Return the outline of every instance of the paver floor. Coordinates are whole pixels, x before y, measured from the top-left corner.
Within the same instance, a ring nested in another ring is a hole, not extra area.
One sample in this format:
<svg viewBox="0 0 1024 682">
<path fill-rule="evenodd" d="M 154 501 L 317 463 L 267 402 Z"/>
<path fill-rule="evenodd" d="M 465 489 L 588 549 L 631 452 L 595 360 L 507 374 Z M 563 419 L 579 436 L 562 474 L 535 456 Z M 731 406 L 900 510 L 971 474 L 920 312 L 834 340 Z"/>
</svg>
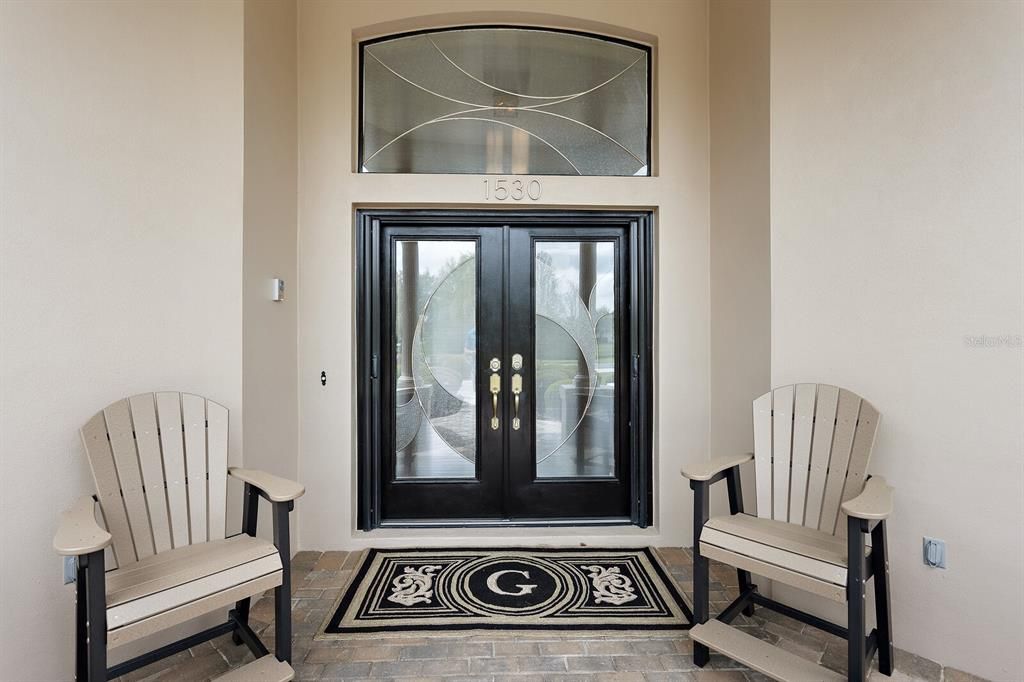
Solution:
<svg viewBox="0 0 1024 682">
<path fill-rule="evenodd" d="M 303 551 L 293 559 L 293 664 L 297 680 L 341 680 L 384 679 L 514 681 L 584 680 L 742 682 L 769 679 L 715 653 L 704 670 L 694 667 L 692 660 L 692 642 L 686 633 L 654 632 L 646 637 L 588 639 L 562 633 L 526 636 L 504 634 L 451 637 L 411 637 L 317 641 L 312 639 L 346 584 L 359 554 Z M 740 615 L 733 624 L 768 642 L 840 672 L 846 672 L 846 641 L 760 607 L 751 619 Z M 124 682 L 206 681 L 253 659 L 245 646 L 235 646 L 227 635 L 124 676 Z M 872 680 L 948 682 L 975 682 L 980 679 L 897 649 L 896 671 L 891 679 L 873 671 Z M 734 569 L 711 562 L 711 613 L 717 613 L 738 594 Z M 670 548 L 659 550 L 668 568 L 688 597 L 692 583 L 692 556 L 688 549 Z M 273 597 L 269 594 L 252 605 L 251 623 L 273 652 Z"/>
</svg>

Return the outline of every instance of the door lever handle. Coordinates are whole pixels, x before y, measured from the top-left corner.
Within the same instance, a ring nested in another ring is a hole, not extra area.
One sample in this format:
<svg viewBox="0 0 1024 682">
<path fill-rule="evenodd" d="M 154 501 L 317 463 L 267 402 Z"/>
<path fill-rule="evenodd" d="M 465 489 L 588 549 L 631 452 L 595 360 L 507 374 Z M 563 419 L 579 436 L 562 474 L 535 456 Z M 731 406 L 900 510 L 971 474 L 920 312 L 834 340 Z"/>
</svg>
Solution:
<svg viewBox="0 0 1024 682">
<path fill-rule="evenodd" d="M 521 422 L 519 416 L 520 396 L 522 392 L 523 382 L 522 376 L 520 373 L 523 367 L 523 356 L 517 353 L 512 356 L 512 368 L 515 372 L 512 377 L 512 391 L 514 399 L 514 413 L 512 423 L 512 430 L 519 430 L 521 426 Z"/>
<path fill-rule="evenodd" d="M 518 372 L 512 375 L 512 390 L 514 402 L 514 413 L 512 421 L 512 429 L 518 431 L 521 426 L 521 422 L 519 416 L 520 396 L 522 392 L 522 377 Z"/>
<path fill-rule="evenodd" d="M 492 407 L 491 430 L 498 430 L 500 425 L 498 414 L 498 397 L 501 390 L 501 379 L 499 373 L 495 372 L 491 374 L 489 387 L 492 398 Z"/>
</svg>

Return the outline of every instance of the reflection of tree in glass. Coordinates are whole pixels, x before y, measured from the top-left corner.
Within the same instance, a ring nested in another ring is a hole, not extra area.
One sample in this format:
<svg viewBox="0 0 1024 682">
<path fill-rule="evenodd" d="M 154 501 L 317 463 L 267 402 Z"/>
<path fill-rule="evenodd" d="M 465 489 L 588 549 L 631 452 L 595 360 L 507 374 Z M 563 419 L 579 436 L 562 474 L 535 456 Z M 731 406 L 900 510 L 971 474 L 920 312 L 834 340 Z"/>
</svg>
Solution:
<svg viewBox="0 0 1024 682">
<path fill-rule="evenodd" d="M 423 295 L 420 309 L 423 316 L 421 335 L 425 360 L 435 374 L 444 371 L 450 379 L 442 382 L 457 393 L 462 380 L 472 378 L 473 362 L 467 363 L 463 357 L 466 352 L 475 352 L 475 340 L 471 345 L 469 340 L 475 330 L 476 314 L 476 271 L 470 258 L 449 257 L 434 278 L 433 286 Z"/>
<path fill-rule="evenodd" d="M 536 296 L 538 301 L 546 301 L 557 300 L 558 281 L 553 268 L 553 258 L 551 254 L 545 251 L 538 251 L 536 254 L 536 260 L 538 265 L 535 269 L 535 286 Z"/>
<path fill-rule="evenodd" d="M 434 318 L 432 326 L 434 330 L 424 348 L 428 358 L 435 353 L 443 353 L 447 355 L 457 355 L 462 353 L 465 333 L 475 327 L 475 297 L 472 291 L 467 295 L 462 282 L 449 281 L 446 286 L 445 281 L 456 268 L 472 256 L 461 255 L 448 257 L 442 266 L 433 272 L 422 267 L 413 275 L 416 279 L 416 323 L 425 323 L 424 313 L 429 300 L 431 304 L 431 314 Z M 405 280 L 410 274 L 399 268 L 395 274 L 396 312 L 402 310 L 404 304 Z M 401 345 L 406 339 L 410 339 L 415 330 L 405 330 L 403 316 L 395 314 L 396 353 L 401 353 Z M 467 276 L 475 280 L 475 273 L 471 267 L 466 267 L 467 273 L 459 273 L 456 278 L 463 279 Z M 441 329 L 445 333 L 437 334 Z"/>
<path fill-rule="evenodd" d="M 576 285 L 559 276 L 557 271 L 554 267 L 553 258 L 550 253 L 538 250 L 536 255 L 535 282 L 535 293 L 537 304 L 537 308 L 545 310 L 549 313 L 557 313 L 557 319 L 577 319 L 582 312 L 580 296 Z"/>
</svg>

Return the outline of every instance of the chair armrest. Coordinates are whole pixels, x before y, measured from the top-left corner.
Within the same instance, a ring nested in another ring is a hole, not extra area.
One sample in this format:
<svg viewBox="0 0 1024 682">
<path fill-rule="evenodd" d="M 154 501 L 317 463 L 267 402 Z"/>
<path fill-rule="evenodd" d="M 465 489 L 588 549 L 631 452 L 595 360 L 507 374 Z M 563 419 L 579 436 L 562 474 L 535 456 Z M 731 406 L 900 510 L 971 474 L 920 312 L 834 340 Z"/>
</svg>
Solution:
<svg viewBox="0 0 1024 682">
<path fill-rule="evenodd" d="M 681 468 L 681 475 L 686 478 L 693 481 L 706 481 L 716 476 L 717 474 L 736 466 L 743 464 L 753 459 L 753 453 L 748 453 L 741 455 L 715 457 L 705 462 L 701 462 Z"/>
<path fill-rule="evenodd" d="M 285 502 L 294 500 L 304 494 L 305 488 L 299 483 L 258 470 L 246 469 L 235 467 L 229 467 L 228 471 L 229 475 L 253 486 L 264 492 L 269 500 L 273 502 Z"/>
<path fill-rule="evenodd" d="M 62 513 L 60 522 L 53 541 L 53 546 L 58 554 L 68 556 L 76 556 L 88 554 L 102 550 L 112 542 L 112 535 L 102 528 L 96 520 L 95 515 L 95 501 L 92 496 L 85 496 L 78 501 L 70 508 Z"/>
<path fill-rule="evenodd" d="M 887 485 L 884 478 L 877 476 L 873 476 L 868 479 L 862 492 L 857 496 L 841 504 L 841 510 L 851 517 L 867 520 L 884 520 L 892 513 L 893 505 L 893 488 Z"/>
</svg>

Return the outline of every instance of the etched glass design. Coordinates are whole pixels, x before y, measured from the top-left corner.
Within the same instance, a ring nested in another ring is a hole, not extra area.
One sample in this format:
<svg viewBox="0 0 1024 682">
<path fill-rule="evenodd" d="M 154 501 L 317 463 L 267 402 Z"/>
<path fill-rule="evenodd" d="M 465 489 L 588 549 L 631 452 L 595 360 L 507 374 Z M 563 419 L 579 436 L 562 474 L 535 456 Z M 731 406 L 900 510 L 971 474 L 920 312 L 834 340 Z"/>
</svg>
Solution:
<svg viewBox="0 0 1024 682">
<path fill-rule="evenodd" d="M 649 175 L 649 48 L 589 35 L 527 28 L 467 28 L 411 34 L 361 44 L 361 122 L 360 171 L 374 173 L 467 173 L 608 176 Z"/>
<path fill-rule="evenodd" d="M 477 420 L 476 415 L 476 243 L 468 241 L 397 241 L 395 258 L 395 420 L 396 478 L 471 478 L 475 476 Z"/>
<path fill-rule="evenodd" d="M 614 245 L 610 242 L 537 242 L 535 252 L 535 314 L 536 318 L 535 383 L 536 408 L 535 439 L 537 477 L 607 477 L 615 474 L 615 296 Z"/>
</svg>

